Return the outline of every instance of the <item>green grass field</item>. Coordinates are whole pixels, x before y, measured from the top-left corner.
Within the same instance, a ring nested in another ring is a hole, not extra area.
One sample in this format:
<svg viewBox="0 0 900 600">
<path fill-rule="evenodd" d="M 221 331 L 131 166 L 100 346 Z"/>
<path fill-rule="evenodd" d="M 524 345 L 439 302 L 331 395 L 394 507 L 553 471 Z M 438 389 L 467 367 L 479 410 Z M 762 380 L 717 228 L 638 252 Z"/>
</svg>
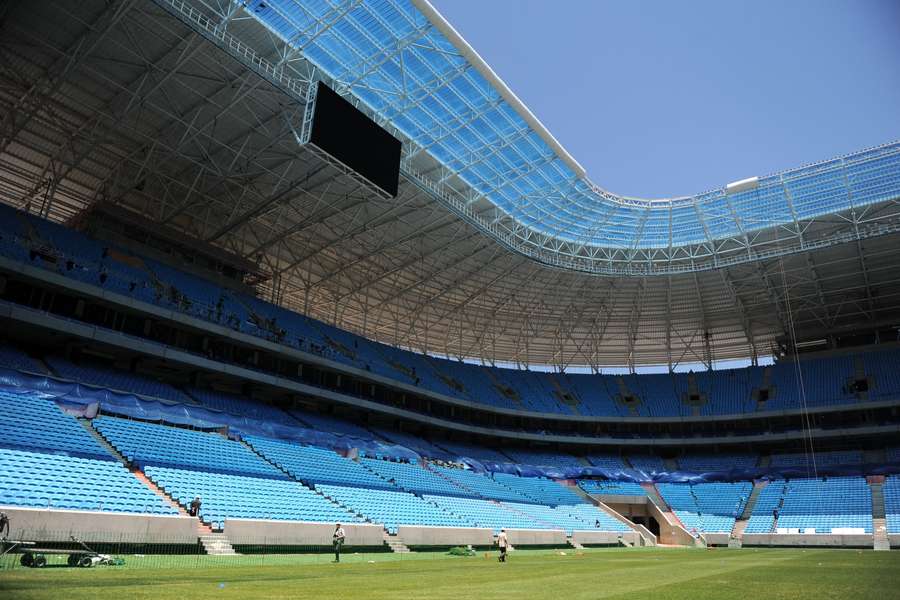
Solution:
<svg viewBox="0 0 900 600">
<path fill-rule="evenodd" d="M 656 549 L 600 549 L 581 551 L 519 551 L 512 554 L 508 563 L 499 565 L 494 556 L 454 557 L 433 554 L 395 555 L 351 555 L 340 564 L 325 563 L 322 556 L 272 556 L 262 565 L 257 557 L 232 557 L 226 567 L 220 561 L 193 561 L 187 569 L 183 558 L 150 562 L 129 556 L 127 566 L 89 569 L 46 568 L 42 570 L 13 569 L 0 572 L 0 599 L 28 599 L 96 600 L 165 599 L 292 599 L 305 598 L 347 600 L 447 599 L 500 600 L 535 599 L 571 600 L 588 599 L 755 599 L 900 599 L 900 553 L 847 550 L 750 549 L 736 550 Z"/>
</svg>

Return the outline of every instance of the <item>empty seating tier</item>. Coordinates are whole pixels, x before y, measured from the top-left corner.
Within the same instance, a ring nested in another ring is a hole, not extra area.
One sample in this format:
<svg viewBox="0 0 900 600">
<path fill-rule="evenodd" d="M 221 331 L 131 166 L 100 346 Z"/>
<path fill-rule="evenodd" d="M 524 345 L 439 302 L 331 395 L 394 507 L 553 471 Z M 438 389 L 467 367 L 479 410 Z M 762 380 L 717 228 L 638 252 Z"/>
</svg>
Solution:
<svg viewBox="0 0 900 600">
<path fill-rule="evenodd" d="M 373 488 L 392 488 L 393 486 L 356 462 L 341 456 L 331 450 L 280 441 L 254 436 L 247 436 L 244 440 L 263 456 L 296 479 L 309 483 L 328 483 L 340 485 L 368 487 Z"/>
<path fill-rule="evenodd" d="M 108 417 L 100 417 L 93 420 L 94 427 L 128 460 L 143 467 L 148 465 L 198 469 L 206 471 L 260 476 L 274 478 L 288 478 L 285 474 L 263 459 L 241 443 L 229 440 L 216 433 L 211 433 Z"/>
<path fill-rule="evenodd" d="M 266 519 L 320 522 L 346 522 L 359 520 L 346 510 L 312 490 L 296 482 L 171 468 L 150 466 L 145 468 L 146 475 L 180 504 L 186 508 L 195 497 L 202 499 L 200 518 L 215 528 L 221 528 L 228 518 Z"/>
<path fill-rule="evenodd" d="M 826 479 L 801 479 L 789 480 L 786 485 L 783 505 L 780 510 L 777 525 L 777 532 L 784 529 L 805 531 L 812 530 L 816 533 L 835 533 L 835 530 L 859 530 L 872 534 L 872 505 L 871 490 L 863 477 L 836 477 Z"/>
<path fill-rule="evenodd" d="M 51 399 L 34 392 L 20 392 L 0 391 L 0 446 L 28 449 L 37 449 L 62 452 L 110 460 L 114 459 L 87 430 L 83 428 L 75 418 L 62 412 Z"/>
<path fill-rule="evenodd" d="M 475 494 L 453 483 L 435 472 L 414 464 L 373 459 L 362 459 L 362 464 L 385 480 L 394 483 L 401 488 L 407 491 L 420 494 L 434 494 L 477 497 Z"/>
<path fill-rule="evenodd" d="M 113 461 L 6 449 L 0 448 L 0 504 L 27 507 L 160 514 L 178 514 L 177 510 L 136 479 L 122 464 Z"/>
<path fill-rule="evenodd" d="M 640 496 L 646 496 L 646 491 L 639 483 L 631 482 L 605 481 L 594 480 L 579 480 L 578 485 L 589 494 L 598 495 Z"/>
<path fill-rule="evenodd" d="M 496 473 L 493 478 L 499 483 L 516 491 L 529 498 L 535 503 L 548 505 L 569 504 L 577 504 L 586 502 L 581 496 L 552 480 L 540 477 L 521 477 L 500 473 Z"/>
<path fill-rule="evenodd" d="M 398 491 L 327 485 L 317 485 L 316 489 L 330 498 L 371 522 L 383 524 L 390 533 L 396 533 L 399 525 L 455 526 L 455 527 L 470 526 L 459 517 L 411 493 Z"/>
</svg>

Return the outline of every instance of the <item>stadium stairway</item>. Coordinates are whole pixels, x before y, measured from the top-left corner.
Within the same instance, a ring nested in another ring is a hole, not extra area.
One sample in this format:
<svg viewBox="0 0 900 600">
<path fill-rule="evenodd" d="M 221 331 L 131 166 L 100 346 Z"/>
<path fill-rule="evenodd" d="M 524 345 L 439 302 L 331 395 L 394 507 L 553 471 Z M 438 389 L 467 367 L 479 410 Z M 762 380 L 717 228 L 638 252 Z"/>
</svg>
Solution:
<svg viewBox="0 0 900 600">
<path fill-rule="evenodd" d="M 873 549 L 877 551 L 886 551 L 891 549 L 886 526 L 884 494 L 883 490 L 884 480 L 884 476 L 868 476 L 867 481 L 871 491 L 872 502 L 873 538 Z"/>
<path fill-rule="evenodd" d="M 90 433 L 105 450 L 123 464 L 130 470 L 132 469 L 126 458 L 95 429 L 89 419 L 79 417 L 76 419 L 88 433 Z"/>
<path fill-rule="evenodd" d="M 741 548 L 743 535 L 758 499 L 761 492 L 768 484 L 768 481 L 760 480 L 754 482 L 753 488 L 745 504 L 742 512 L 735 521 L 735 523 L 729 538 L 728 548 Z"/>
<path fill-rule="evenodd" d="M 211 531 L 207 532 L 199 531 L 199 536 L 200 542 L 206 554 L 218 556 L 237 556 L 238 554 L 234 549 L 229 539 L 224 533 Z"/>
<path fill-rule="evenodd" d="M 696 546 L 705 546 L 705 542 L 700 538 L 696 538 L 688 532 L 681 521 L 665 501 L 653 483 L 645 482 L 640 485 L 646 492 L 649 500 L 648 507 L 650 514 L 658 521 L 660 528 L 659 545 Z"/>
<path fill-rule="evenodd" d="M 606 513 L 613 518 L 624 524 L 639 534 L 643 539 L 642 546 L 657 546 L 657 537 L 644 526 L 633 522 L 626 517 L 585 491 L 577 484 L 566 482 L 566 487 L 576 494 Z"/>
<path fill-rule="evenodd" d="M 141 470 L 134 468 L 120 452 L 98 431 L 93 426 L 90 420 L 78 417 L 78 421 L 97 441 L 104 448 L 130 471 L 134 477 L 158 496 L 168 505 L 176 509 L 181 516 L 189 516 L 185 508 L 168 495 L 146 476 Z M 201 524 L 198 519 L 198 524 L 203 525 Z"/>
<path fill-rule="evenodd" d="M 397 534 L 391 534 L 384 530 L 383 537 L 385 543 L 393 553 L 410 553 L 411 551 Z"/>
</svg>

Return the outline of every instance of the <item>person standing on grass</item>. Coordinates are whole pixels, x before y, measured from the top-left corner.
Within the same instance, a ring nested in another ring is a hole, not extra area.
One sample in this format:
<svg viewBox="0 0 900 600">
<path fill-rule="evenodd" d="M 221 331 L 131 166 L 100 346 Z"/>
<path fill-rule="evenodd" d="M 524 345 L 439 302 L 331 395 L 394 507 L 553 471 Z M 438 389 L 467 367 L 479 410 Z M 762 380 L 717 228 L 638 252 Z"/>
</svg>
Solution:
<svg viewBox="0 0 900 600">
<path fill-rule="evenodd" d="M 505 529 L 501 529 L 501 530 L 497 537 L 497 542 L 500 552 L 499 559 L 498 557 L 499 562 L 506 562 L 507 553 L 509 545 Z"/>
<path fill-rule="evenodd" d="M 335 559 L 334 562 L 336 563 L 340 562 L 340 553 L 345 540 L 345 532 L 340 523 L 337 523 L 333 535 L 333 543 L 335 555 Z"/>
</svg>

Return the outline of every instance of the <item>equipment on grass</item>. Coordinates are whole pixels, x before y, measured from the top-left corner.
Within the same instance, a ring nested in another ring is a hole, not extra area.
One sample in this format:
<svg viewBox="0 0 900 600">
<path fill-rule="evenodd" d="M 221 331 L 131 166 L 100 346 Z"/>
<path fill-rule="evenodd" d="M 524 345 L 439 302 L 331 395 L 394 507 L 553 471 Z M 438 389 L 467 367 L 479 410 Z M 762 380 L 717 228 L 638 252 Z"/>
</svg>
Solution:
<svg viewBox="0 0 900 600">
<path fill-rule="evenodd" d="M 99 565 L 120 566 L 125 564 L 124 559 L 97 552 L 73 536 L 70 536 L 72 541 L 80 545 L 83 549 L 57 549 L 37 547 L 36 542 L 17 540 L 9 540 L 9 547 L 4 549 L 0 556 L 1 557 L 11 553 L 17 549 L 21 552 L 20 564 L 25 567 L 34 568 L 42 568 L 48 564 L 48 556 L 59 555 L 67 556 L 66 563 L 69 567 L 76 567 L 87 568 Z"/>
</svg>

